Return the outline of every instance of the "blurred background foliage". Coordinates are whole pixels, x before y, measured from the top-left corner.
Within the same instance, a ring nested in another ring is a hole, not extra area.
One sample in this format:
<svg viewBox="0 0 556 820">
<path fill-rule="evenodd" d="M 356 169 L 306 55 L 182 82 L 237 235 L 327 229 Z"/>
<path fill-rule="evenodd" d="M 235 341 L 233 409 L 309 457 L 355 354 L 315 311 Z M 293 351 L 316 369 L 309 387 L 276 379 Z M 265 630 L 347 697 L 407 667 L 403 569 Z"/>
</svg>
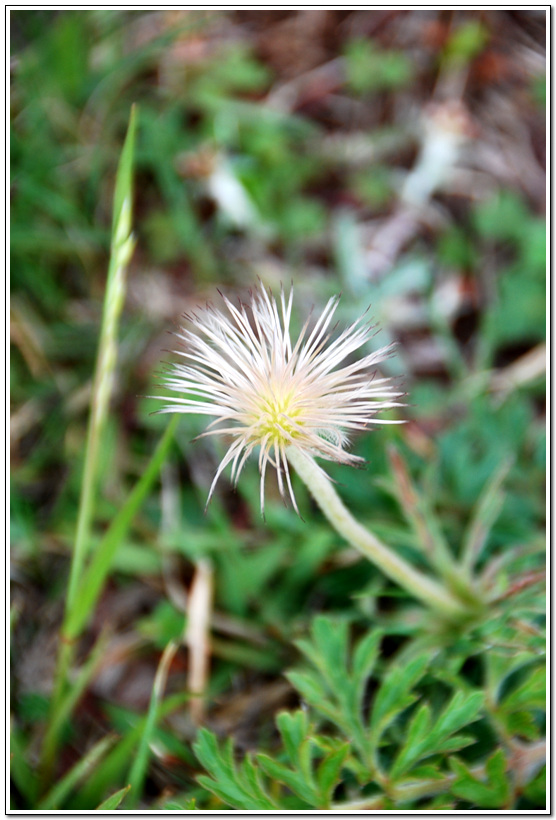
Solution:
<svg viewBox="0 0 556 820">
<path fill-rule="evenodd" d="M 11 10 L 11 462 L 13 715 L 22 744 L 37 744 L 48 698 L 82 472 L 84 440 L 108 258 L 114 175 L 132 103 L 138 104 L 134 230 L 137 238 L 120 335 L 118 374 L 104 446 L 95 536 L 98 540 L 144 467 L 166 423 L 149 396 L 180 314 L 214 295 L 216 286 L 239 293 L 259 278 L 274 289 L 293 280 L 299 321 L 341 290 L 340 322 L 350 322 L 369 306 L 382 328 L 375 343 L 400 342 L 388 373 L 404 376 L 409 424 L 356 439 L 353 447 L 370 462 L 366 472 L 330 467 L 352 509 L 401 551 L 416 554 L 395 498 L 387 448 L 395 444 L 454 547 L 490 476 L 511 457 L 506 500 L 488 541 L 488 552 L 539 544 L 544 527 L 545 383 L 545 18 L 539 11 L 352 11 L 49 11 Z M 184 631 L 183 601 L 198 559 L 211 559 L 215 581 L 209 723 L 246 746 L 262 742 L 276 708 L 297 702 L 280 673 L 297 658 L 291 642 L 318 612 L 341 612 L 358 621 L 388 615 L 397 607 L 393 589 L 376 571 L 339 543 L 299 486 L 304 523 L 283 507 L 270 481 L 266 522 L 259 517 L 256 464 L 251 465 L 235 493 L 223 482 L 205 517 L 202 510 L 222 444 L 190 441 L 202 428 L 195 418 L 180 421 L 176 451 L 120 549 L 89 634 L 91 639 L 110 626 L 108 649 L 68 730 L 60 771 L 66 770 L 100 735 L 112 729 L 129 739 L 147 705 L 161 649 Z M 147 783 L 149 798 L 191 785 L 195 765 L 178 718 L 161 729 Z M 73 807 L 86 808 L 124 784 L 124 753 L 90 781 Z M 181 691 L 188 655 L 180 648 L 171 668 L 169 691 Z M 16 795 L 17 808 L 28 807 L 29 795 Z"/>
</svg>

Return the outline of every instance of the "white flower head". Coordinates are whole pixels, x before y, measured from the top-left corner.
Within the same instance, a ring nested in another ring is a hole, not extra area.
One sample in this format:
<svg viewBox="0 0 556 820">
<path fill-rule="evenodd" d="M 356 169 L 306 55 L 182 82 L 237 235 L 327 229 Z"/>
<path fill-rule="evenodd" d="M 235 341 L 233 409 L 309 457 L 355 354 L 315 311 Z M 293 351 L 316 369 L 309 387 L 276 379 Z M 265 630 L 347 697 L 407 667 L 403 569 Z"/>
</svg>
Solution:
<svg viewBox="0 0 556 820">
<path fill-rule="evenodd" d="M 347 451 L 348 432 L 366 429 L 370 423 L 397 423 L 390 420 L 375 419 L 378 412 L 401 405 L 400 396 L 390 379 L 376 376 L 375 367 L 390 355 L 391 345 L 352 361 L 351 355 L 363 346 L 373 334 L 374 326 L 361 318 L 335 337 L 330 325 L 340 297 L 332 297 L 311 330 L 309 318 L 294 343 L 290 333 L 293 287 L 287 296 L 282 287 L 279 302 L 260 284 L 250 295 L 249 303 L 235 305 L 221 294 L 227 312 L 218 310 L 209 304 L 197 313 L 185 316 L 190 326 L 177 333 L 185 348 L 176 352 L 185 362 L 172 364 L 164 380 L 164 387 L 181 395 L 177 398 L 154 397 L 169 402 L 158 412 L 197 413 L 215 417 L 201 436 L 223 435 L 231 437 L 231 443 L 216 472 L 208 496 L 209 502 L 220 474 L 230 462 L 232 482 L 236 483 L 247 459 L 259 447 L 260 492 L 261 508 L 264 512 L 264 482 L 268 463 L 276 469 L 280 493 L 284 499 L 288 495 L 297 511 L 287 458 L 288 448 L 295 448 L 302 454 L 350 464 L 365 461 Z"/>
</svg>

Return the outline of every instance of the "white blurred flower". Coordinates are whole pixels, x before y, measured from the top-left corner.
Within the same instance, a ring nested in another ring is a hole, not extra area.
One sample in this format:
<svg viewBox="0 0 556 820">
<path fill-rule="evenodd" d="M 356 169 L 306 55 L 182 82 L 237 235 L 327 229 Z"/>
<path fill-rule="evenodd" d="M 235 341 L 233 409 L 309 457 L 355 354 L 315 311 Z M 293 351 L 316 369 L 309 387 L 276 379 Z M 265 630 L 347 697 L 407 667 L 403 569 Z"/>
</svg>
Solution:
<svg viewBox="0 0 556 820">
<path fill-rule="evenodd" d="M 376 376 L 374 368 L 391 354 L 391 345 L 352 361 L 350 355 L 362 347 L 373 334 L 373 326 L 362 317 L 334 338 L 330 325 L 340 297 L 332 297 L 311 330 L 309 319 L 294 343 L 290 334 L 293 288 L 287 297 L 282 288 L 279 303 L 261 284 L 250 296 L 250 303 L 236 306 L 222 295 L 227 312 L 222 312 L 209 304 L 198 312 L 186 317 L 192 329 L 182 329 L 177 335 L 185 347 L 175 352 L 186 361 L 170 365 L 163 385 L 181 396 L 175 398 L 155 397 L 167 402 L 160 412 L 197 413 L 215 417 L 201 436 L 218 435 L 230 436 L 232 441 L 216 472 L 208 496 L 209 501 L 220 474 L 231 462 L 231 478 L 236 483 L 248 456 L 259 447 L 260 493 L 261 507 L 264 511 L 264 481 L 268 463 L 276 469 L 280 492 L 285 499 L 288 494 L 297 512 L 288 463 L 288 454 L 294 447 L 299 455 L 353 464 L 364 460 L 346 451 L 349 431 L 363 430 L 371 423 L 397 423 L 375 417 L 377 413 L 400 405 L 398 392 L 390 379 Z"/>
</svg>

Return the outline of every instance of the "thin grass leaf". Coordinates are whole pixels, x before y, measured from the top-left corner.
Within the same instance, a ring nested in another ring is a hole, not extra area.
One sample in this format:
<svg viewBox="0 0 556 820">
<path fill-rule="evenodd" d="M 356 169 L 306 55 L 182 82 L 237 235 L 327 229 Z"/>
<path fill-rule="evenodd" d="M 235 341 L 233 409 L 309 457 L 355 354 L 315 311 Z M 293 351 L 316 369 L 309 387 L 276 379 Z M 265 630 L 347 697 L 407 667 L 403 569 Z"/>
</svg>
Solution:
<svg viewBox="0 0 556 820">
<path fill-rule="evenodd" d="M 156 479 L 172 445 L 174 434 L 179 418 L 177 415 L 169 423 L 152 456 L 148 465 L 98 545 L 84 576 L 76 603 L 69 617 L 65 630 L 70 638 L 79 635 L 90 615 L 101 591 L 117 549 Z"/>
<path fill-rule="evenodd" d="M 20 793 L 24 796 L 30 806 L 35 806 L 38 794 L 39 782 L 35 772 L 29 764 L 26 759 L 24 748 L 24 744 L 16 731 L 13 728 L 10 732 L 10 777 Z"/>
<path fill-rule="evenodd" d="M 119 320 L 124 301 L 126 269 L 133 250 L 133 241 L 131 233 L 132 171 L 136 124 L 135 109 L 132 109 L 127 134 L 119 164 L 115 190 L 111 250 L 94 381 L 90 415 L 85 448 L 84 470 L 79 507 L 76 537 L 73 551 L 66 605 L 67 611 L 71 612 L 76 598 L 89 545 L 89 537 L 94 508 L 94 497 L 100 447 L 105 425 L 117 356 L 117 337 Z"/>
<path fill-rule="evenodd" d="M 96 809 L 96 811 L 111 811 L 117 809 L 120 805 L 130 790 L 132 785 L 128 785 L 115 793 L 101 803 Z"/>
<path fill-rule="evenodd" d="M 85 689 L 92 678 L 98 663 L 101 659 L 106 645 L 106 635 L 102 635 L 94 646 L 86 662 L 79 672 L 75 681 L 70 685 L 60 706 L 53 719 L 48 725 L 43 743 L 43 752 L 46 758 L 53 754 L 57 738 L 64 723 L 68 720 Z"/>
<path fill-rule="evenodd" d="M 147 715 L 138 718 L 137 723 L 122 733 L 122 737 L 107 754 L 104 760 L 103 766 L 98 768 L 89 778 L 80 791 L 80 795 L 83 805 L 94 805 L 104 795 L 124 779 L 126 773 L 129 769 L 129 762 L 135 754 L 145 730 Z M 159 706 L 158 713 L 159 721 L 177 709 L 183 707 L 188 698 L 188 693 L 181 692 L 166 698 Z"/>
<path fill-rule="evenodd" d="M 117 343 L 119 320 L 125 297 L 126 272 L 133 250 L 131 230 L 132 170 L 136 123 L 135 110 L 132 109 L 127 134 L 118 168 L 114 201 L 114 217 L 110 257 L 88 425 L 75 540 L 71 558 L 62 640 L 58 655 L 48 724 L 60 723 L 60 714 L 67 684 L 68 672 L 73 659 L 74 645 L 67 629 L 68 623 L 75 615 L 75 608 L 82 610 L 79 592 L 85 563 L 90 544 L 90 534 L 94 511 L 99 456 L 105 427 L 117 358 Z M 52 772 L 58 739 L 58 733 L 49 728 L 42 751 L 41 768 L 43 783 L 47 783 Z"/>
<path fill-rule="evenodd" d="M 137 113 L 136 106 L 132 105 L 128 129 L 118 168 L 114 193 L 112 232 L 113 241 L 115 245 L 125 242 L 131 233 L 132 223 L 132 201 L 133 171 Z"/>
<path fill-rule="evenodd" d="M 65 800 L 75 787 L 95 769 L 105 755 L 116 739 L 114 735 L 109 735 L 101 740 L 93 746 L 85 756 L 76 764 L 70 770 L 47 794 L 38 804 L 38 808 L 43 810 L 56 809 L 61 808 Z"/>
<path fill-rule="evenodd" d="M 165 649 L 161 657 L 156 673 L 150 700 L 144 732 L 142 733 L 138 750 L 130 770 L 129 779 L 130 787 L 130 796 L 136 803 L 141 794 L 150 755 L 150 747 L 156 726 L 159 705 L 163 695 L 169 669 L 179 645 L 177 641 L 171 641 Z"/>
</svg>

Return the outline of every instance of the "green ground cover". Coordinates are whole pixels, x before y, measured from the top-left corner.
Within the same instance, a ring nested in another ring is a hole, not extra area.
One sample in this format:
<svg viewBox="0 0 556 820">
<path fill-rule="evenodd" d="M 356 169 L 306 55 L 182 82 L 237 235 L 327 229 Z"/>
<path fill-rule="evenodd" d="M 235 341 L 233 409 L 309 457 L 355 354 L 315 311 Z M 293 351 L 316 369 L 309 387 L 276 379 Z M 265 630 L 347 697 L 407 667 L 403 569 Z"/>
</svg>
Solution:
<svg viewBox="0 0 556 820">
<path fill-rule="evenodd" d="M 268 810 L 273 809 L 544 809 L 544 674 L 545 426 L 544 13 L 500 11 L 125 12 L 11 10 L 11 741 L 12 809 Z M 398 341 L 396 356 L 384 364 L 385 375 L 402 377 L 408 404 L 399 414 L 408 421 L 354 437 L 352 450 L 369 462 L 363 471 L 332 463 L 328 470 L 349 510 L 414 567 L 429 572 L 446 554 L 473 573 L 484 607 L 465 623 L 441 623 L 334 533 L 297 476 L 293 478 L 301 517 L 282 503 L 275 478 L 268 476 L 264 519 L 260 516 L 257 459 L 250 460 L 235 491 L 223 476 L 205 514 L 206 495 L 227 444 L 210 438 L 190 441 L 204 429 L 202 418 L 155 416 L 157 381 L 181 315 L 223 292 L 242 295 L 259 279 L 276 292 L 293 281 L 296 328 L 341 290 L 338 325 L 349 325 L 368 307 L 382 328 L 375 346 Z"/>
</svg>

